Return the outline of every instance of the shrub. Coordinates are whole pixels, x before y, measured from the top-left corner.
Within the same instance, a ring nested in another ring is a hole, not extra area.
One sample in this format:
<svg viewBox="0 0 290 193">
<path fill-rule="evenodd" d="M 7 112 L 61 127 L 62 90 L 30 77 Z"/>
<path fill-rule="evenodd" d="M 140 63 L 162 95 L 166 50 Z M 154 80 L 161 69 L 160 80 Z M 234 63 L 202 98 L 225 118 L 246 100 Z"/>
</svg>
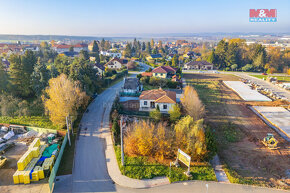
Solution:
<svg viewBox="0 0 290 193">
<path fill-rule="evenodd" d="M 150 112 L 149 116 L 156 121 L 156 122 L 161 120 L 162 116 L 161 112 L 160 111 L 159 107 L 157 104 L 157 108 L 154 110 Z"/>
<path fill-rule="evenodd" d="M 181 116 L 181 112 L 179 107 L 178 104 L 174 105 L 169 111 L 170 116 L 170 120 L 173 122 L 177 121 L 180 117 Z"/>
</svg>

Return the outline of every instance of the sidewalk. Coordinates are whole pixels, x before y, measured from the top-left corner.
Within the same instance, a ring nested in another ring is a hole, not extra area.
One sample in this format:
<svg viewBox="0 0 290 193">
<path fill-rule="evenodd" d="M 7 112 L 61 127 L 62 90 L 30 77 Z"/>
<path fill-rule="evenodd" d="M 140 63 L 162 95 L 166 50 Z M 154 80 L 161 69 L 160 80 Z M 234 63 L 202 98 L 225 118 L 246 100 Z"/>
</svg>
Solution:
<svg viewBox="0 0 290 193">
<path fill-rule="evenodd" d="M 113 181 L 117 184 L 121 186 L 132 188 L 148 188 L 163 185 L 170 184 L 169 179 L 166 177 L 159 177 L 152 179 L 140 180 L 127 177 L 121 174 L 117 161 L 111 136 L 111 133 L 109 127 L 109 120 L 110 108 L 108 108 L 105 113 L 104 116 L 103 125 L 103 129 L 102 131 L 103 135 L 102 137 L 106 139 L 105 153 L 107 165 L 107 168 L 109 175 Z"/>
<path fill-rule="evenodd" d="M 218 155 L 215 155 L 212 161 L 212 165 L 214 169 L 215 175 L 216 173 L 216 177 L 219 183 L 220 182 L 230 183 L 226 174 L 222 168 L 222 166 L 219 159 Z"/>
</svg>

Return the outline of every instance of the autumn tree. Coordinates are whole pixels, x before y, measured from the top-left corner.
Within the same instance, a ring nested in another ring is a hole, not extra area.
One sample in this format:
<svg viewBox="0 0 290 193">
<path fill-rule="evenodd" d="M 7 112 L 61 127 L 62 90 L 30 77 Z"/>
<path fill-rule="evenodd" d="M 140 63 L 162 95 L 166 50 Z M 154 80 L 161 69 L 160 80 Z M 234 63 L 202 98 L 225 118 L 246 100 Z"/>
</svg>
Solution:
<svg viewBox="0 0 290 193">
<path fill-rule="evenodd" d="M 175 104 L 169 111 L 170 116 L 170 120 L 173 122 L 174 122 L 180 118 L 181 114 L 180 108 L 179 108 L 178 104 Z"/>
<path fill-rule="evenodd" d="M 151 122 L 142 120 L 134 123 L 128 126 L 127 131 L 124 138 L 125 149 L 125 153 L 132 156 L 149 156 L 154 157 L 161 160 L 171 157 L 175 149 L 173 147 L 174 134 L 171 130 L 166 128 L 166 123 L 160 123 L 156 125 Z"/>
<path fill-rule="evenodd" d="M 187 153 L 195 160 L 202 160 L 207 152 L 206 146 L 205 133 L 204 128 L 203 119 L 202 119 L 195 121 L 194 120 L 191 116 L 187 116 L 183 118 L 182 118 L 174 127 L 176 138 L 177 147 L 184 150 Z"/>
<path fill-rule="evenodd" d="M 205 108 L 200 99 L 199 98 L 198 94 L 194 88 L 190 86 L 186 86 L 184 89 L 184 94 L 182 98 L 181 99 L 181 103 L 186 111 L 188 115 L 190 115 L 195 120 L 197 120 L 203 117 L 205 113 Z"/>
<path fill-rule="evenodd" d="M 45 92 L 42 98 L 43 99 L 45 108 L 50 118 L 53 123 L 62 127 L 66 124 L 66 116 L 70 115 L 75 119 L 77 114 L 77 110 L 82 107 L 85 107 L 88 103 L 89 98 L 86 93 L 81 90 L 79 81 L 74 81 L 69 80 L 65 74 L 60 74 L 57 78 L 53 78 L 49 80 L 49 86 L 45 90 Z"/>
</svg>

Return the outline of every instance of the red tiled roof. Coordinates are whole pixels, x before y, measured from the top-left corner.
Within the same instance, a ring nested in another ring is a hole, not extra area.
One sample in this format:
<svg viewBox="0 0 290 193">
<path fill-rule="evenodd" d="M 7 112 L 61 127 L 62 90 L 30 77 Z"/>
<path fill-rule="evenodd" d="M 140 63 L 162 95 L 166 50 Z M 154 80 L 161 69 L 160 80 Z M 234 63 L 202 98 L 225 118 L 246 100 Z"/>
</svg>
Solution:
<svg viewBox="0 0 290 193">
<path fill-rule="evenodd" d="M 124 60 L 122 59 L 120 59 L 116 57 L 116 58 L 111 59 L 108 63 L 105 64 L 105 66 L 112 64 L 113 64 L 113 61 L 118 61 L 118 62 L 122 64 L 120 65 L 125 65 Z"/>
<path fill-rule="evenodd" d="M 56 48 L 62 49 L 66 49 L 72 47 L 72 45 L 55 45 Z"/>
<path fill-rule="evenodd" d="M 175 69 L 170 66 L 160 66 L 152 70 L 153 73 L 167 73 L 171 72 L 175 73 L 176 71 L 176 69 Z"/>
<path fill-rule="evenodd" d="M 144 72 L 140 75 L 145 76 L 151 77 L 152 76 L 152 72 Z"/>
<path fill-rule="evenodd" d="M 172 91 L 166 91 L 160 88 L 161 89 L 155 89 L 151 90 L 143 91 L 139 97 L 139 99 L 146 100 L 155 100 L 155 102 L 160 103 L 176 103 L 176 93 Z"/>
</svg>

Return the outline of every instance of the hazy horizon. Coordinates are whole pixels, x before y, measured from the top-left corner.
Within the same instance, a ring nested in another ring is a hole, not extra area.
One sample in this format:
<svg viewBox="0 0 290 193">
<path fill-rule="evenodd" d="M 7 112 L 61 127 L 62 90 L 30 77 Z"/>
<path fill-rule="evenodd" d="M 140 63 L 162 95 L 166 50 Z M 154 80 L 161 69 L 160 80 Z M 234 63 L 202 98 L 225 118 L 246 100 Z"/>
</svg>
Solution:
<svg viewBox="0 0 290 193">
<path fill-rule="evenodd" d="M 76 36 L 105 36 L 110 37 L 147 34 L 169 34 L 218 33 L 290 33 L 290 1 L 284 0 L 279 0 L 275 1 L 269 0 L 256 0 L 232 1 L 228 0 L 214 1 L 207 0 L 203 1 L 182 0 L 178 1 L 168 0 L 162 0 L 156 1 L 150 0 L 139 2 L 129 0 L 117 1 L 119 0 L 103 1 L 98 0 L 72 1 L 67 0 L 59 1 L 55 0 L 47 1 L 27 0 L 29 1 L 13 0 L 8 1 L 1 1 L 1 8 L 0 17 L 5 19 L 0 19 L 0 34 L 27 35 L 53 35 Z M 273 9 L 277 9 L 277 22 L 249 22 L 249 9 L 260 9 L 258 8 Z"/>
</svg>

